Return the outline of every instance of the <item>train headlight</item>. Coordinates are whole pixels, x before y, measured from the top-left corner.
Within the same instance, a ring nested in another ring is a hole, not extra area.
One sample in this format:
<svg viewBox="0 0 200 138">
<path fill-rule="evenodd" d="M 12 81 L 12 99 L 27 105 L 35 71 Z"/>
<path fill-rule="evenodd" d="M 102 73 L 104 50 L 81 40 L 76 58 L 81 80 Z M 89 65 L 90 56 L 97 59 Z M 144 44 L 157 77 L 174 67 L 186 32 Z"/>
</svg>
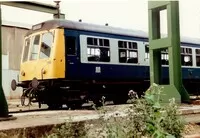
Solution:
<svg viewBox="0 0 200 138">
<path fill-rule="evenodd" d="M 23 70 L 21 73 L 22 76 L 25 76 L 25 72 Z"/>
<path fill-rule="evenodd" d="M 42 72 L 42 74 L 46 74 L 46 70 L 43 69 Z"/>
</svg>

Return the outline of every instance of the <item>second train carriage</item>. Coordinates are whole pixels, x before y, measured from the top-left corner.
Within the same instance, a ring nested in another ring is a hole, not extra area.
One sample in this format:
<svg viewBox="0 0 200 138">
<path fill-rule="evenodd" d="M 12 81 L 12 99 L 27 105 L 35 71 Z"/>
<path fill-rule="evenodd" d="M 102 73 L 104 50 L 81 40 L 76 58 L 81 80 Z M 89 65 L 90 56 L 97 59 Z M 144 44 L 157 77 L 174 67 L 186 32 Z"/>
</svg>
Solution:
<svg viewBox="0 0 200 138">
<path fill-rule="evenodd" d="M 59 107 L 64 104 L 70 107 L 79 107 L 85 102 L 91 100 L 98 105 L 103 95 L 108 100 L 112 100 L 116 103 L 125 103 L 128 97 L 129 90 L 133 90 L 142 93 L 149 87 L 149 55 L 148 36 L 145 32 L 129 30 L 107 26 L 103 26 L 65 20 L 57 19 L 43 22 L 34 26 L 28 33 L 25 38 L 21 62 L 19 78 L 18 84 L 14 79 L 11 86 L 14 91 L 18 87 L 23 87 L 23 92 L 22 99 L 28 97 L 35 100 L 41 104 L 47 104 L 51 107 Z M 184 38 L 181 41 L 181 58 L 183 78 L 185 87 L 192 92 L 198 92 L 196 85 L 198 85 L 200 78 L 200 40 Z M 162 71 L 162 77 L 163 83 L 168 83 L 168 55 L 167 50 L 163 49 L 161 58 L 163 66 Z"/>
</svg>

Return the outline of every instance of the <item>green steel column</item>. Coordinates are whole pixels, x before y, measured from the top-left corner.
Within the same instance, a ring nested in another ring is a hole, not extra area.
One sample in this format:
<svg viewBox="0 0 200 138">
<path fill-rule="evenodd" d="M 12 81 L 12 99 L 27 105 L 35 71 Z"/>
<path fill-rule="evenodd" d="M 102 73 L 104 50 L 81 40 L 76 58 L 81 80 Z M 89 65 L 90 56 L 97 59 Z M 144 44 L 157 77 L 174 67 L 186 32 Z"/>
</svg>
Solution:
<svg viewBox="0 0 200 138">
<path fill-rule="evenodd" d="M 161 65 L 160 67 L 161 61 L 161 57 L 160 57 L 161 55 L 159 50 L 150 50 L 150 57 L 154 58 L 152 59 L 154 60 L 150 60 L 150 64 L 154 66 L 150 66 L 150 70 L 154 71 L 152 72 L 158 72 L 152 76 L 152 74 L 151 75 L 152 77 L 150 78 L 152 79 L 154 83 L 159 84 L 161 80 Z M 153 38 L 159 38 L 160 36 L 160 29 L 159 31 L 160 25 L 160 17 L 158 12 L 157 12 L 153 14 L 150 14 L 152 21 L 154 21 L 154 23 L 149 22 L 151 23 L 150 24 L 151 28 L 150 26 L 151 32 L 152 32 L 153 27 L 154 29 L 154 33 L 152 35 Z"/>
<path fill-rule="evenodd" d="M 150 55 L 150 78 L 151 84 L 153 83 L 160 84 L 164 89 L 163 102 L 168 102 L 169 99 L 174 97 L 178 103 L 183 102 L 189 102 L 189 96 L 182 83 L 182 74 L 180 58 L 181 58 L 180 53 L 180 39 L 179 18 L 179 5 L 178 1 L 149 1 L 148 3 L 149 21 L 149 33 Z M 169 53 L 169 85 L 162 85 L 161 76 L 161 51 L 163 48 L 167 48 Z M 168 33 L 166 38 L 161 38 L 160 25 L 160 11 L 167 9 L 167 21 Z"/>
<path fill-rule="evenodd" d="M 1 4 L 0 6 L 0 117 L 8 117 L 8 107 L 6 99 L 4 93 L 2 85 L 2 26 L 1 28 L 2 24 L 1 11 Z"/>
</svg>

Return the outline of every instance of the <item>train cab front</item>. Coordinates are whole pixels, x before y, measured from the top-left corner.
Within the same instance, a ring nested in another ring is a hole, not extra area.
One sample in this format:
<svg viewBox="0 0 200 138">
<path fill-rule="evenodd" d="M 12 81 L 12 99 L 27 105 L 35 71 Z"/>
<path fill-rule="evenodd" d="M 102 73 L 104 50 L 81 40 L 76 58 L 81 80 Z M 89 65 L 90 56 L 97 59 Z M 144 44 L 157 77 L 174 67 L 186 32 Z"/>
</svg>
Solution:
<svg viewBox="0 0 200 138">
<path fill-rule="evenodd" d="M 31 29 L 25 37 L 24 42 L 24 47 L 23 45 L 21 60 L 19 76 L 19 81 L 18 83 L 15 79 L 11 83 L 11 89 L 14 90 L 18 87 L 22 87 L 24 92 L 25 91 L 29 89 L 33 89 L 43 83 L 46 85 L 52 80 L 62 79 L 65 78 L 65 66 L 64 45 L 63 41 L 64 43 L 63 29 L 55 28 L 48 28 L 44 26 L 45 27 L 41 26 L 44 24 L 38 24 Z"/>
</svg>

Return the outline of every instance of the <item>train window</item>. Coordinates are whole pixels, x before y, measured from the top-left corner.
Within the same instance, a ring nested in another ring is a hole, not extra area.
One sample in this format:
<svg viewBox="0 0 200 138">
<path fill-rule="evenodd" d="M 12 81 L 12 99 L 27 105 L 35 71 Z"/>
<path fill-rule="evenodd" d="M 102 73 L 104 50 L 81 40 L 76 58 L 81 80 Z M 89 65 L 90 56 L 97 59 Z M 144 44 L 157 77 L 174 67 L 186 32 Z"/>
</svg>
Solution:
<svg viewBox="0 0 200 138">
<path fill-rule="evenodd" d="M 110 50 L 109 45 L 110 47 L 109 40 L 107 39 L 101 39 L 88 37 L 87 40 L 87 49 L 88 61 L 104 62 L 110 62 Z"/>
<path fill-rule="evenodd" d="M 137 43 L 133 42 L 128 42 L 129 46 L 129 49 L 137 49 Z"/>
<path fill-rule="evenodd" d="M 76 38 L 74 37 L 66 37 L 65 39 L 66 41 L 65 46 L 67 50 L 67 55 L 76 55 L 76 44 L 75 46 Z"/>
<path fill-rule="evenodd" d="M 145 59 L 149 59 L 149 45 L 147 43 L 145 46 Z"/>
<path fill-rule="evenodd" d="M 107 39 L 99 39 L 99 46 L 109 46 L 109 40 Z"/>
<path fill-rule="evenodd" d="M 125 41 L 118 41 L 118 47 L 121 48 L 127 48 L 127 42 Z"/>
<path fill-rule="evenodd" d="M 137 43 L 133 42 L 122 41 L 118 41 L 119 55 L 119 62 L 122 63 L 138 63 L 138 54 L 137 47 Z"/>
<path fill-rule="evenodd" d="M 38 55 L 39 46 L 40 42 L 40 35 L 37 35 L 32 37 L 33 39 L 31 46 L 31 51 L 30 60 L 36 60 Z"/>
<path fill-rule="evenodd" d="M 87 44 L 90 45 L 97 45 L 97 38 L 93 38 L 89 37 L 87 39 Z"/>
<path fill-rule="evenodd" d="M 196 49 L 195 52 L 196 50 L 196 55 L 199 55 L 200 57 L 200 49 Z"/>
<path fill-rule="evenodd" d="M 182 46 L 181 51 L 181 64 L 184 66 L 192 66 L 192 49 L 190 48 L 183 48 Z"/>
<path fill-rule="evenodd" d="M 200 66 L 200 49 L 197 49 L 195 50 L 196 54 L 196 66 Z"/>
<path fill-rule="evenodd" d="M 108 39 L 104 39 L 104 46 L 109 46 L 110 44 L 109 45 L 109 40 Z"/>
<path fill-rule="evenodd" d="M 167 49 L 162 49 L 161 52 L 161 64 L 164 65 L 168 65 L 169 63 L 168 49 L 166 48 Z"/>
<path fill-rule="evenodd" d="M 27 38 L 25 41 L 25 43 L 23 55 L 23 62 L 27 61 L 28 59 L 28 55 L 30 44 L 30 38 Z"/>
<path fill-rule="evenodd" d="M 44 33 L 42 37 L 42 40 L 40 52 L 40 59 L 49 58 L 50 56 L 51 49 L 54 37 L 52 32 L 47 32 L 49 33 Z"/>
</svg>

